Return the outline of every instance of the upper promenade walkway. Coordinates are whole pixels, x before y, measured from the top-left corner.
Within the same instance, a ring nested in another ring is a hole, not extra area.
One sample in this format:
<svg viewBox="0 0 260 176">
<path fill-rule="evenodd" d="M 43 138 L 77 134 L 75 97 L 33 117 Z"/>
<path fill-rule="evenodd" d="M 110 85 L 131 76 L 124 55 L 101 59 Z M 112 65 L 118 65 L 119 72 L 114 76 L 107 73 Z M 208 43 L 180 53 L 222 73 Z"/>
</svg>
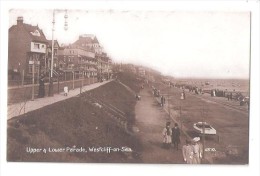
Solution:
<svg viewBox="0 0 260 176">
<path fill-rule="evenodd" d="M 60 101 L 76 96 L 80 94 L 80 88 L 76 88 L 73 90 L 69 90 L 68 96 L 64 96 L 64 92 L 62 92 L 59 94 L 54 94 L 54 96 L 41 98 L 38 98 L 32 101 L 33 100 L 28 100 L 24 102 L 17 103 L 9 105 L 8 106 L 8 111 L 7 120 L 8 120 L 16 116 L 18 116 L 26 113 L 43 107 Z M 83 92 L 91 90 L 103 85 L 106 84 L 112 80 L 108 80 L 110 81 L 99 82 L 92 84 L 84 86 L 81 91 Z"/>
</svg>

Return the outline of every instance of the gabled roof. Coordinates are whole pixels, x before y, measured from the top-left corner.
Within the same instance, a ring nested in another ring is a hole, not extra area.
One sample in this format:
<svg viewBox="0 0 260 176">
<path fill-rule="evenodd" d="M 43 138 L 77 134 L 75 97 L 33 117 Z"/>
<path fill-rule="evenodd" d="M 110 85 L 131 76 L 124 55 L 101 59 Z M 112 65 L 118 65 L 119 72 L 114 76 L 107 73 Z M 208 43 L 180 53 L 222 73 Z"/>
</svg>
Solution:
<svg viewBox="0 0 260 176">
<path fill-rule="evenodd" d="M 92 43 L 93 40 L 91 39 L 93 38 L 87 37 L 81 37 L 74 43 Z"/>
<path fill-rule="evenodd" d="M 99 43 L 99 42 L 96 37 L 97 36 L 91 35 L 83 35 L 79 36 L 79 39 L 75 42 L 74 43 L 74 44 L 79 45 L 84 44 L 88 44 Z"/>
<path fill-rule="evenodd" d="M 58 47 L 59 49 L 60 47 L 60 46 L 57 40 L 54 40 L 54 46 L 57 45 Z M 52 45 L 52 40 L 47 40 L 48 42 L 48 46 L 51 47 Z"/>
<path fill-rule="evenodd" d="M 99 42 L 96 37 L 95 37 L 92 42 L 95 43 L 99 43 Z"/>
<path fill-rule="evenodd" d="M 27 24 L 23 23 L 23 25 L 24 29 L 28 32 L 33 41 L 38 42 L 42 42 L 46 43 L 48 42 L 42 30 L 41 29 L 40 30 L 38 26 L 34 26 Z M 33 34 L 37 31 L 38 31 L 40 35 L 35 35 Z"/>
<path fill-rule="evenodd" d="M 9 32 L 16 29 L 22 29 L 27 32 L 30 37 L 33 40 L 31 41 L 39 42 L 48 43 L 48 42 L 43 32 L 38 26 L 34 26 L 27 24 L 23 23 L 23 24 L 20 25 L 22 26 L 14 25 L 13 26 L 9 28 Z"/>
</svg>

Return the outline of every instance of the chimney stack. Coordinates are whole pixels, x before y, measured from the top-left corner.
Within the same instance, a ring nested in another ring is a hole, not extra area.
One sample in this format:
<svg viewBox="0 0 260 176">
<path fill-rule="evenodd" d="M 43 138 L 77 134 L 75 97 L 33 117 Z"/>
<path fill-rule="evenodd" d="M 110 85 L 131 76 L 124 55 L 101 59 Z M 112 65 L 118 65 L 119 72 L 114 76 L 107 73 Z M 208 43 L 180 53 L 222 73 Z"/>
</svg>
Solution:
<svg viewBox="0 0 260 176">
<path fill-rule="evenodd" d="M 17 25 L 22 25 L 23 23 L 23 18 L 24 17 L 20 16 L 18 17 L 17 18 Z"/>
</svg>

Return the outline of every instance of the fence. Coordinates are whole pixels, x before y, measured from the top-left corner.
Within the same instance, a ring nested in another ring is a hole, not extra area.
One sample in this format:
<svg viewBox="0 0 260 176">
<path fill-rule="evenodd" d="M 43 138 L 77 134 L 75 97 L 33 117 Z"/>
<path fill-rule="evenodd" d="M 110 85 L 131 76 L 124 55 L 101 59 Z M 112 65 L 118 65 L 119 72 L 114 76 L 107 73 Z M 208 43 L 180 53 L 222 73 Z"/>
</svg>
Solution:
<svg viewBox="0 0 260 176">
<path fill-rule="evenodd" d="M 27 101 L 32 99 L 33 85 L 31 84 L 29 85 L 19 86 L 9 87 L 8 90 L 8 104 L 10 104 Z M 74 80 L 55 82 L 53 84 L 53 88 L 54 94 L 56 94 L 62 92 L 63 92 L 63 90 L 64 86 L 68 86 L 69 90 L 71 90 L 83 86 L 95 83 L 97 82 L 97 78 L 92 78 L 94 77 L 91 78 L 79 79 L 72 81 Z M 34 84 L 34 97 L 37 98 L 39 89 L 39 84 Z M 45 96 L 48 96 L 49 87 L 49 83 L 46 83 L 45 86 Z"/>
</svg>

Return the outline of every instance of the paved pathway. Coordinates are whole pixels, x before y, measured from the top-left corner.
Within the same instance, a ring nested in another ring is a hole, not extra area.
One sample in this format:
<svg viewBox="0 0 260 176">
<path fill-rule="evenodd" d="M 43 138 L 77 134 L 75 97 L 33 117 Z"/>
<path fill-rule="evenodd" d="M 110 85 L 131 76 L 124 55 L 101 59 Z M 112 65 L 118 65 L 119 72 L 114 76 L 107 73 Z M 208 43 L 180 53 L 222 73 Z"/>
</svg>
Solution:
<svg viewBox="0 0 260 176">
<path fill-rule="evenodd" d="M 141 94 L 141 100 L 137 103 L 135 111 L 136 115 L 136 125 L 139 130 L 138 135 L 140 138 L 142 143 L 143 149 L 141 156 L 142 161 L 145 163 L 168 163 L 179 164 L 184 163 L 182 157 L 182 153 L 180 148 L 178 151 L 172 148 L 168 149 L 162 149 L 162 131 L 165 125 L 166 121 L 171 121 L 169 117 L 162 107 L 160 107 L 155 99 L 150 92 L 150 88 L 146 88 L 141 91 L 140 96 Z M 185 139 L 183 133 L 181 137 L 182 139 L 182 143 L 179 148 L 182 146 Z M 174 122 L 172 122 L 173 127 Z"/>
<path fill-rule="evenodd" d="M 64 92 L 63 92 L 59 94 L 54 94 L 54 96 L 52 97 L 47 97 L 35 99 L 34 101 L 29 100 L 29 101 L 22 102 L 13 104 L 12 105 L 8 105 L 8 115 L 7 120 L 8 120 L 14 117 L 43 107 L 60 101 L 76 96 L 79 94 L 80 94 L 80 88 L 77 88 L 73 90 L 70 90 L 68 96 L 64 96 Z M 98 82 L 98 83 L 91 84 L 83 87 L 82 92 L 88 91 L 96 88 L 109 82 L 111 81 L 105 81 L 101 83 Z"/>
</svg>

